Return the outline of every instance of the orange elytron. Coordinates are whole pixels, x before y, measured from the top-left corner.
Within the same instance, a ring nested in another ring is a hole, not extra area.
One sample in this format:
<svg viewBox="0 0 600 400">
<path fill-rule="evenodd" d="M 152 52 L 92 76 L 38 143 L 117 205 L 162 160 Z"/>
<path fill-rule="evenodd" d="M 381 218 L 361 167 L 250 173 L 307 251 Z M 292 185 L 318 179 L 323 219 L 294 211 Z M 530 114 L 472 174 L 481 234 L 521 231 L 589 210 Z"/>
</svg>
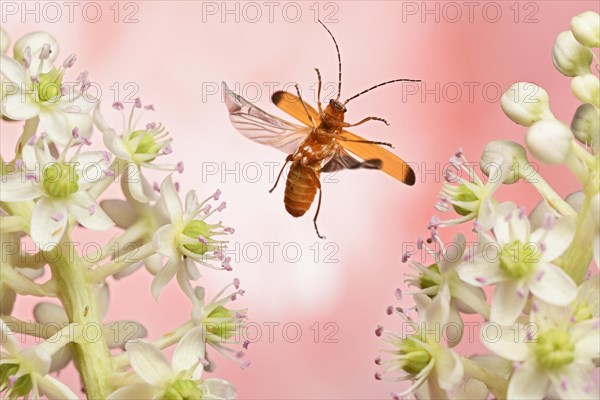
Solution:
<svg viewBox="0 0 600 400">
<path fill-rule="evenodd" d="M 415 184 L 415 173 L 408 164 L 381 146 L 393 147 L 388 143 L 366 140 L 345 130 L 345 128 L 357 126 L 371 120 L 381 121 L 389 125 L 384 119 L 376 117 L 367 117 L 354 124 L 345 122 L 346 104 L 351 100 L 377 87 L 399 81 L 420 82 L 412 79 L 397 79 L 378 84 L 341 102 L 341 58 L 338 45 L 333 35 L 323 23 L 319 21 L 327 31 L 333 40 L 337 50 L 339 70 L 337 98 L 331 100 L 323 110 L 321 100 L 321 90 L 322 82 L 319 70 L 315 68 L 318 79 L 318 112 L 302 100 L 298 85 L 296 85 L 297 96 L 284 91 L 275 92 L 271 100 L 280 108 L 304 124 L 305 126 L 296 125 L 265 112 L 232 91 L 223 83 L 224 98 L 233 126 L 244 136 L 256 142 L 276 148 L 288 154 L 271 192 L 275 189 L 287 163 L 292 162 L 287 178 L 284 201 L 286 209 L 292 216 L 297 217 L 304 215 L 311 205 L 318 189 L 319 193 L 318 205 L 313 221 L 318 237 L 322 238 L 317 226 L 317 219 L 320 210 L 322 193 L 320 179 L 320 174 L 342 170 L 362 168 L 379 169 L 406 184 L 411 185 Z M 348 151 L 362 159 L 358 160 L 349 154 Z"/>
</svg>

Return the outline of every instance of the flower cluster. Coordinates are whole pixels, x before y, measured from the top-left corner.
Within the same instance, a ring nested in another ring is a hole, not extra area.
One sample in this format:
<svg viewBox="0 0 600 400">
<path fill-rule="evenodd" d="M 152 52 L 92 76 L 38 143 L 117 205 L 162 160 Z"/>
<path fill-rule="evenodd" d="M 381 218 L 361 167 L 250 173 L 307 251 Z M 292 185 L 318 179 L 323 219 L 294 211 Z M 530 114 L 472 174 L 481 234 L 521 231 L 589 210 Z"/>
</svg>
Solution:
<svg viewBox="0 0 600 400">
<path fill-rule="evenodd" d="M 227 253 L 228 238 L 235 230 L 216 219 L 226 208 L 219 189 L 201 201 L 192 189 L 182 199 L 172 173 L 183 173 L 183 163 L 157 163 L 159 159 L 172 153 L 171 138 L 164 125 L 145 119 L 155 108 L 138 98 L 126 108 L 123 102 L 113 102 L 111 113 L 121 114 L 122 128 L 113 128 L 100 112 L 104 104 L 87 94 L 90 83 L 87 72 L 80 72 L 76 78 L 65 78 L 76 65 L 76 55 L 71 55 L 59 61 L 59 44 L 50 34 L 43 32 L 28 33 L 13 44 L 11 57 L 8 34 L 1 29 L 0 95 L 2 124 L 23 125 L 23 130 L 11 161 L 0 160 L 0 243 L 3 255 L 0 267 L 0 330 L 1 334 L 0 389 L 3 398 L 78 399 L 79 395 L 50 374 L 58 372 L 73 360 L 77 364 L 84 392 L 91 398 L 128 399 L 229 399 L 236 396 L 234 385 L 221 379 L 204 377 L 214 369 L 213 351 L 234 360 L 244 368 L 250 363 L 242 359 L 248 344 L 240 342 L 239 331 L 248 315 L 245 308 L 234 308 L 229 304 L 244 294 L 237 279 L 218 293 L 212 301 L 204 302 L 205 287 L 192 284 L 200 278 L 200 268 L 227 272 L 233 269 Z M 147 331 L 141 323 L 131 320 L 104 322 L 110 299 L 109 292 L 110 278 L 123 279 L 143 265 L 154 277 L 149 289 L 157 302 L 162 291 L 175 277 L 182 292 L 189 301 L 189 318 L 152 341 L 146 341 Z M 18 296 L 36 296 L 60 301 L 37 303 L 30 321 L 17 318 L 11 313 Z M 107 243 L 75 248 L 75 238 L 86 243 L 85 230 L 107 232 Z M 124 199 L 107 199 L 104 192 L 114 183 L 119 183 Z M 17 338 L 24 334 L 37 336 L 36 345 L 22 349 Z M 169 171 L 160 183 L 151 184 L 147 170 Z M 172 360 L 168 363 L 161 350 L 176 344 Z M 99 337 L 89 338 L 84 327 L 97 326 Z M 93 141 L 94 129 L 101 134 L 101 140 Z"/>
<path fill-rule="evenodd" d="M 500 139 L 486 145 L 480 160 L 481 177 L 467 161 L 461 149 L 452 156 L 436 209 L 443 212 L 453 210 L 458 216 L 443 220 L 435 215 L 429 223 L 427 240 L 420 239 L 401 257 L 416 274 L 409 274 L 406 281 L 413 291 L 396 290 L 398 301 L 409 293 L 416 304 L 412 309 L 388 306 L 388 315 L 399 315 L 403 321 L 403 332 L 378 327 L 376 335 L 384 335 L 388 345 L 375 362 L 383 368 L 375 378 L 396 381 L 410 380 L 412 384 L 392 396 L 398 398 L 412 393 L 418 398 L 473 398 L 542 399 L 546 398 L 579 399 L 599 398 L 591 376 L 600 359 L 600 276 L 591 264 L 600 262 L 600 83 L 592 49 L 600 46 L 600 16 L 594 12 L 585 12 L 572 18 L 570 30 L 559 34 L 554 44 L 552 59 L 558 71 L 571 78 L 572 93 L 582 103 L 577 109 L 570 126 L 556 119 L 550 109 L 548 93 L 532 83 L 516 82 L 501 98 L 502 109 L 511 120 L 527 128 L 525 139 L 526 148 L 515 142 Z M 528 154 L 542 163 L 566 166 L 580 185 L 580 190 L 562 199 L 528 161 Z M 539 204 L 529 213 L 513 201 L 499 202 L 494 192 L 517 182 L 531 185 L 542 195 Z M 474 330 L 465 328 L 464 315 L 480 320 L 478 331 L 480 343 L 494 354 L 488 355 L 461 355 L 455 350 L 467 331 L 471 342 Z M 468 224 L 467 236 L 461 233 L 451 242 L 443 243 L 440 228 Z M 410 315 L 414 308 L 419 318 Z"/>
</svg>

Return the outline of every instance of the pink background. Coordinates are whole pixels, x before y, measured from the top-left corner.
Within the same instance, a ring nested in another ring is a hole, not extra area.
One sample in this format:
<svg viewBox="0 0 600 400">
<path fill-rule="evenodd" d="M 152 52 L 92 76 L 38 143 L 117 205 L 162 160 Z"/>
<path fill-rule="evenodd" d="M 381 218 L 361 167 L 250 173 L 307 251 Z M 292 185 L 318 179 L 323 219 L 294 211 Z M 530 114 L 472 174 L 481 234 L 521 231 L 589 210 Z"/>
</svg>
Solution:
<svg viewBox="0 0 600 400">
<path fill-rule="evenodd" d="M 443 9 L 444 3 L 426 2 L 428 8 L 440 8 L 440 22 L 432 15 L 404 15 L 402 2 L 342 2 L 319 5 L 321 18 L 336 10 L 335 21 L 327 23 L 341 47 L 344 98 L 377 83 L 399 77 L 422 79 L 428 89 L 448 85 L 446 95 L 409 96 L 402 101 L 403 86 L 391 84 L 349 103 L 347 119 L 355 122 L 370 114 L 388 119 L 390 127 L 374 122 L 353 130 L 364 137 L 393 142 L 396 154 L 438 173 L 417 174 L 417 185 L 409 188 L 376 171 L 353 171 L 336 174 L 337 182 L 325 183 L 319 227 L 328 240 L 318 241 L 311 222 L 314 208 L 302 219 L 294 220 L 283 207 L 283 184 L 270 196 L 267 162 L 283 162 L 284 154 L 248 141 L 231 128 L 220 93 L 203 96 L 203 84 L 218 88 L 223 79 L 235 90 L 249 83 L 263 92 L 243 91 L 262 108 L 282 116 L 271 103 L 267 82 L 277 82 L 275 89 L 297 81 L 310 98 L 316 77 L 312 67 L 320 67 L 325 82 L 337 81 L 337 60 L 332 40 L 314 20 L 313 2 L 297 2 L 303 14 L 298 23 L 287 22 L 282 16 L 283 2 L 275 9 L 273 24 L 268 21 L 268 9 L 261 5 L 262 19 L 255 24 L 229 14 L 224 24 L 219 13 L 202 19 L 202 3 L 179 1 L 138 1 L 137 23 L 115 23 L 109 2 L 100 2 L 104 14 L 98 23 L 86 23 L 77 8 L 71 24 L 65 14 L 58 23 L 34 23 L 32 15 L 22 24 L 19 16 L 8 16 L 4 26 L 13 41 L 26 32 L 42 29 L 54 34 L 61 46 L 60 61 L 73 51 L 79 56 L 71 78 L 85 68 L 102 89 L 104 115 L 118 122 L 109 105 L 115 100 L 111 85 L 117 82 L 124 97 L 126 82 L 137 83 L 142 101 L 155 104 L 154 120 L 164 123 L 175 139 L 173 161 L 184 160 L 186 172 L 177 178 L 185 191 L 195 187 L 202 198 L 220 187 L 228 204 L 223 219 L 238 230 L 232 240 L 248 253 L 233 264 L 235 272 L 205 273 L 202 279 L 210 295 L 237 275 L 248 292 L 239 304 L 249 307 L 251 321 L 262 325 L 262 337 L 249 348 L 250 368 L 244 370 L 217 354 L 212 357 L 218 364 L 215 375 L 234 382 L 242 399 L 343 399 L 386 398 L 403 385 L 378 382 L 372 377 L 377 368 L 373 361 L 384 344 L 373 332 L 378 324 L 399 328 L 400 320 L 385 316 L 385 306 L 395 303 L 394 289 L 402 285 L 407 267 L 400 263 L 403 245 L 424 234 L 442 181 L 440 172 L 450 155 L 461 145 L 470 161 L 477 161 L 485 143 L 494 139 L 511 139 L 522 143 L 525 129 L 507 120 L 500 108 L 495 87 L 505 90 L 515 81 L 533 81 L 548 90 L 554 114 L 569 123 L 577 104 L 569 89 L 569 79 L 558 73 L 551 63 L 551 47 L 558 32 L 568 29 L 571 16 L 598 7 L 596 2 L 551 1 L 523 3 L 516 23 L 513 2 L 497 2 L 503 14 L 497 23 L 487 22 L 482 14 L 483 2 L 475 8 L 472 23 L 464 6 L 460 20 L 453 24 L 455 9 Z M 113 300 L 107 320 L 136 317 L 148 327 L 152 339 L 188 319 L 189 305 L 173 281 L 156 305 L 149 292 L 150 275 L 142 271 L 111 286 Z M 564 196 L 576 188 L 573 178 L 561 168 L 542 166 L 542 174 Z M 522 183 L 499 192 L 502 198 L 512 197 L 530 210 L 538 200 L 532 188 Z M 296 344 L 285 340 L 281 328 L 287 323 L 298 323 L 303 335 Z M 2 155 L 10 157 L 15 136 L 6 129 L 2 136 Z M 19 300 L 15 314 L 30 319 L 33 301 Z M 336 343 L 324 343 L 328 321 L 337 325 Z M 239 182 L 232 173 L 222 178 L 223 162 L 228 169 L 240 168 Z M 266 323 L 279 323 L 271 344 Z M 64 374 L 73 388 L 79 386 L 72 370 Z M 320 337 L 317 344 L 310 326 L 319 322 Z M 266 241 L 278 243 L 271 261 Z M 333 263 L 323 262 L 332 249 L 338 249 Z M 467 353 L 477 350 L 477 345 L 467 343 L 460 348 Z M 294 246 L 302 249 L 300 260 L 293 264 Z M 466 82 L 478 83 L 470 100 Z M 202 177 L 216 162 L 218 174 Z M 457 84 L 463 91 L 460 99 L 453 101 Z M 538 22 L 523 23 L 530 12 Z M 263 177 L 253 182 L 257 165 Z M 262 256 L 254 263 L 256 243 Z M 121 9 L 120 21 L 133 8 Z M 281 248 L 291 246 L 286 260 Z M 487 17 L 494 18 L 494 8 L 489 8 Z M 251 19 L 255 11 L 246 9 Z"/>
</svg>

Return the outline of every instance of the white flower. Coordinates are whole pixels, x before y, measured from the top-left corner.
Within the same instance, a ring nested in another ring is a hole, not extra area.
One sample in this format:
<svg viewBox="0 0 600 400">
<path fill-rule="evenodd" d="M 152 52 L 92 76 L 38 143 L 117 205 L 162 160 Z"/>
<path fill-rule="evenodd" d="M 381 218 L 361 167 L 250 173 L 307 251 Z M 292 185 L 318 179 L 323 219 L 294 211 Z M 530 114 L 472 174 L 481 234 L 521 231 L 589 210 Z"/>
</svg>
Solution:
<svg viewBox="0 0 600 400">
<path fill-rule="evenodd" d="M 447 309 L 443 305 L 448 303 L 449 292 L 444 289 L 432 302 L 426 295 L 418 294 L 414 297 L 419 312 L 420 324 L 413 321 L 407 316 L 403 314 L 406 324 L 412 326 L 412 334 L 398 334 L 392 331 L 384 330 L 380 326 L 376 331 L 376 335 L 387 334 L 385 341 L 393 347 L 383 350 L 391 357 L 386 359 L 376 358 L 376 364 L 384 366 L 383 372 L 375 375 L 376 379 L 394 381 L 412 380 L 413 382 L 408 388 L 395 395 L 395 397 L 404 396 L 414 391 L 426 382 L 428 387 L 428 392 L 431 398 L 446 398 L 444 391 L 451 390 L 459 385 L 462 379 L 464 370 L 459 355 L 442 343 L 442 333 L 448 321 Z"/>
<path fill-rule="evenodd" d="M 16 202 L 37 199 L 33 208 L 30 225 L 30 234 L 34 242 L 43 250 L 50 250 L 58 243 L 66 229 L 70 218 L 72 218 L 87 228 L 94 230 L 104 230 L 112 227 L 113 223 L 86 190 L 103 176 L 103 171 L 108 166 L 107 154 L 103 152 L 95 152 L 79 153 L 72 158 L 70 162 L 65 161 L 68 146 L 57 159 L 52 155 L 46 140 L 42 140 L 41 147 L 31 142 L 23 149 L 21 169 L 12 175 L 5 176 L 0 193 L 0 201 L 9 202 Z"/>
<path fill-rule="evenodd" d="M 528 148 L 535 158 L 545 163 L 552 164 L 564 164 L 572 150 L 573 134 L 569 128 L 564 124 L 556 120 L 543 120 L 537 122 L 528 129 L 525 140 Z"/>
<path fill-rule="evenodd" d="M 514 362 L 513 372 L 510 379 L 507 396 L 508 399 L 544 399 L 551 388 L 561 399 L 598 399 L 590 374 L 594 367 L 594 361 L 600 357 L 599 322 L 598 318 L 590 319 L 574 324 L 568 308 L 551 306 L 541 302 L 535 302 L 532 308 L 529 325 L 516 324 L 506 328 L 495 325 L 492 329 L 487 324 L 482 330 L 482 341 L 487 348 L 504 358 Z"/>
<path fill-rule="evenodd" d="M 589 49 L 578 42 L 571 31 L 564 31 L 558 35 L 554 43 L 552 54 L 552 59 L 556 68 L 564 75 L 572 77 L 580 75 L 590 74 L 590 65 L 593 58 L 593 54 Z"/>
<path fill-rule="evenodd" d="M 579 286 L 575 300 L 570 305 L 573 322 L 582 322 L 591 319 L 598 319 L 600 316 L 600 275 L 593 275 L 586 280 Z"/>
<path fill-rule="evenodd" d="M 587 74 L 574 77 L 571 82 L 571 88 L 574 95 L 583 103 L 590 103 L 597 107 L 600 107 L 600 80 L 594 74 Z"/>
<path fill-rule="evenodd" d="M 586 11 L 571 18 L 571 31 L 578 42 L 587 47 L 600 47 L 600 15 L 593 11 Z"/>
<path fill-rule="evenodd" d="M 545 227 L 548 229 L 553 225 L 558 218 L 556 211 L 553 210 L 545 199 L 541 199 L 529 215 L 530 226 L 532 231 Z M 582 191 L 578 191 L 570 194 L 565 197 L 565 202 L 571 206 L 575 212 L 580 212 L 585 197 Z"/>
<path fill-rule="evenodd" d="M 443 212 L 449 210 L 450 206 L 462 217 L 456 219 L 445 221 L 432 220 L 431 226 L 444 226 L 457 224 L 476 219 L 476 227 L 480 230 L 489 229 L 493 224 L 497 210 L 497 203 L 492 195 L 508 177 L 512 164 L 512 160 L 506 160 L 501 156 L 496 160 L 485 163 L 489 174 L 487 182 L 483 182 L 476 173 L 473 167 L 466 159 L 460 149 L 450 158 L 450 162 L 456 173 L 452 172 L 449 168 L 445 170 L 445 181 L 439 196 L 440 200 L 435 205 L 436 209 Z"/>
<path fill-rule="evenodd" d="M 475 286 L 484 286 L 496 284 L 491 309 L 490 321 L 504 325 L 508 325 L 515 321 L 523 309 L 530 291 L 534 296 L 554 305 L 567 305 L 576 297 L 576 286 L 572 279 L 560 268 L 551 262 L 557 258 L 568 248 L 575 234 L 575 227 L 573 219 L 565 217 L 558 219 L 553 227 L 541 228 L 532 233 L 529 222 L 523 210 L 511 206 L 497 218 L 494 228 L 495 239 L 485 233 L 480 234 L 477 252 L 472 259 L 468 259 L 458 267 L 458 273 L 461 279 Z"/>
<path fill-rule="evenodd" d="M 521 145 L 515 142 L 506 140 L 496 140 L 487 143 L 480 158 L 480 170 L 493 181 L 504 176 L 503 184 L 511 184 L 515 183 L 520 179 L 526 177 L 530 167 L 525 150 Z M 502 168 L 509 168 L 510 173 L 503 173 Z M 499 164 L 499 160 L 502 160 L 502 164 Z"/>
<path fill-rule="evenodd" d="M 29 62 L 32 71 L 37 71 L 41 64 L 41 72 L 46 73 L 50 71 L 53 67 L 52 63 L 57 59 L 60 50 L 59 45 L 55 38 L 47 32 L 41 31 L 26 33 L 16 41 L 13 48 L 13 58 L 22 64 Z M 42 51 L 46 53 L 44 56 L 45 62 L 41 62 L 40 58 Z"/>
<path fill-rule="evenodd" d="M 153 240 L 154 248 L 161 254 L 167 258 L 167 262 L 152 282 L 152 294 L 157 299 L 165 285 L 176 275 L 183 288 L 182 282 L 196 279 L 200 276 L 195 262 L 209 268 L 221 270 L 231 270 L 230 257 L 224 257 L 225 246 L 227 242 L 217 239 L 218 236 L 233 233 L 233 228 L 224 227 L 221 222 L 214 224 L 207 223 L 206 219 L 216 212 L 222 211 L 227 206 L 224 201 L 215 209 L 207 202 L 212 199 L 218 200 L 221 192 L 219 191 L 199 204 L 195 192 L 191 191 L 187 193 L 185 201 L 185 212 L 170 175 L 162 181 L 160 190 L 161 200 L 168 215 L 170 223 L 163 226 L 156 231 Z M 219 267 L 212 265 L 210 261 L 216 261 L 220 263 Z"/>
<path fill-rule="evenodd" d="M 598 192 L 592 199 L 590 209 L 590 213 L 592 220 L 596 222 L 596 227 L 593 240 L 593 253 L 596 264 L 599 269 L 600 267 L 600 195 Z"/>
<path fill-rule="evenodd" d="M 80 77 L 81 88 L 68 87 L 63 84 L 63 77 L 66 69 L 72 66 L 75 60 L 75 55 L 69 56 L 59 68 L 51 66 L 51 56 L 55 57 L 48 42 L 38 48 L 30 47 L 37 44 L 37 36 L 15 44 L 15 54 L 20 59 L 13 59 L 5 55 L 1 55 L 0 72 L 9 82 L 4 82 L 2 103 L 0 109 L 3 115 L 14 120 L 27 120 L 38 116 L 43 127 L 52 141 L 62 145 L 71 141 L 70 133 L 76 126 L 82 138 L 89 138 L 92 128 L 92 118 L 89 113 L 95 105 L 95 101 L 84 94 L 87 84 L 87 78 Z M 17 46 L 22 43 L 27 45 L 22 50 Z"/>
<path fill-rule="evenodd" d="M 505 114 L 513 121 L 518 124 L 525 126 L 530 126 L 537 121 L 545 119 L 555 119 L 549 108 L 549 98 L 547 92 L 542 88 L 532 83 L 526 82 L 516 82 L 501 96 L 500 104 Z"/>
<path fill-rule="evenodd" d="M 196 327 L 187 332 L 176 347 L 170 365 L 160 350 L 150 343 L 141 340 L 128 342 L 125 346 L 133 369 L 138 377 L 142 382 L 125 386 L 117 390 L 108 396 L 108 400 L 155 399 L 196 399 L 200 400 L 215 399 L 233 399 L 236 394 L 235 388 L 229 382 L 219 379 L 213 379 L 201 380 L 205 361 L 205 352 L 202 327 Z"/>
<path fill-rule="evenodd" d="M 459 279 L 456 268 L 463 260 L 463 255 L 466 248 L 466 239 L 464 235 L 458 234 L 453 241 L 445 245 L 440 240 L 435 230 L 433 230 L 432 238 L 426 242 L 434 244 L 428 246 L 421 238 L 417 243 L 417 253 L 424 251 L 434 256 L 435 263 L 427 266 L 413 259 L 408 259 L 408 265 L 417 271 L 419 275 L 408 278 L 408 283 L 419 288 L 419 293 L 424 294 L 434 300 L 439 294 L 447 292 L 451 295 L 446 298 L 450 304 L 443 304 L 444 308 L 448 310 L 449 323 L 453 324 L 458 330 L 457 334 L 448 335 L 448 343 L 451 348 L 461 341 L 464 329 L 463 321 L 460 312 L 469 313 L 478 313 L 484 315 L 489 315 L 484 292 L 481 288 L 472 286 Z M 399 311 L 390 306 L 388 310 L 388 314 Z M 433 250 L 439 247 L 437 251 Z M 404 257 L 408 257 L 408 253 Z"/>
<path fill-rule="evenodd" d="M 64 346 L 71 339 L 66 332 L 60 330 L 58 338 L 54 337 L 32 348 L 21 349 L 14 334 L 6 323 L 0 319 L 1 346 L 0 357 L 0 391 L 6 391 L 4 398 L 16 398 L 20 397 L 38 399 L 43 395 L 52 400 L 78 399 L 79 397 L 61 382 L 49 375 L 52 352 Z"/>
<path fill-rule="evenodd" d="M 177 170 L 181 173 L 183 169 L 183 164 L 171 165 L 162 165 L 154 163 L 157 158 L 171 153 L 171 139 L 162 124 L 148 123 L 144 129 L 137 129 L 136 126 L 143 113 L 133 119 L 135 108 L 142 109 L 141 99 L 137 98 L 127 119 L 123 111 L 124 104 L 118 102 L 113 104 L 113 108 L 121 112 L 123 119 L 123 134 L 119 135 L 109 126 L 100 112 L 99 105 L 94 111 L 94 122 L 103 135 L 104 144 L 118 159 L 124 161 L 125 169 L 123 178 L 128 187 L 128 192 L 137 202 L 146 202 L 153 197 L 152 187 L 141 173 L 141 167 L 163 170 Z M 154 110 L 153 105 L 146 105 L 143 110 Z"/>
<path fill-rule="evenodd" d="M 127 340 L 131 340 L 146 337 L 147 332 L 144 326 L 135 321 L 123 320 L 102 324 L 102 338 L 111 349 L 123 346 Z M 33 313 L 35 320 L 39 323 L 49 326 L 66 326 L 69 322 L 68 316 L 62 307 L 53 303 L 41 302 L 34 307 Z M 57 371 L 65 367 L 72 358 L 72 354 L 69 347 L 64 347 L 53 356 L 50 371 Z M 103 285 L 98 292 L 98 301 L 99 313 L 103 319 L 108 311 L 109 301 L 109 293 L 107 285 Z"/>
<path fill-rule="evenodd" d="M 239 360 L 243 357 L 244 353 L 229 347 L 230 344 L 239 344 L 241 335 L 240 332 L 244 325 L 244 321 L 247 317 L 247 308 L 240 309 L 236 309 L 225 307 L 231 302 L 235 301 L 238 295 L 243 296 L 245 291 L 239 288 L 240 282 L 236 277 L 233 282 L 226 286 L 209 301 L 205 301 L 205 290 L 201 287 L 196 287 L 193 291 L 187 282 L 184 285 L 188 287 L 183 292 L 192 293 L 190 297 L 193 303 L 192 314 L 192 320 L 194 324 L 202 326 L 205 331 L 205 342 L 226 357 L 240 364 L 243 369 L 249 366 L 250 362 Z M 244 350 L 248 348 L 249 342 L 245 341 L 243 345 Z M 234 285 L 235 290 L 227 293 L 228 289 Z"/>
</svg>

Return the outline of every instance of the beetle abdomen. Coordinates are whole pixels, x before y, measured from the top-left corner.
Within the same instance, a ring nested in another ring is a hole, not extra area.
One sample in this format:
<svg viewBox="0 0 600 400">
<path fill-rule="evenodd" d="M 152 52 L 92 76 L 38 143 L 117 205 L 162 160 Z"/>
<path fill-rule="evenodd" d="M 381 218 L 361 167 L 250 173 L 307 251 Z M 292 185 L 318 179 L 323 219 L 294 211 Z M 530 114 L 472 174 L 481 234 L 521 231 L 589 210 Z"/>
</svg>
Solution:
<svg viewBox="0 0 600 400">
<path fill-rule="evenodd" d="M 294 162 L 291 166 L 287 179 L 284 200 L 286 209 L 292 216 L 297 217 L 304 215 L 311 205 L 317 192 L 318 186 L 313 177 L 315 172 L 318 178 L 319 173 L 315 171 L 310 167 L 302 165 L 300 162 Z"/>
</svg>

